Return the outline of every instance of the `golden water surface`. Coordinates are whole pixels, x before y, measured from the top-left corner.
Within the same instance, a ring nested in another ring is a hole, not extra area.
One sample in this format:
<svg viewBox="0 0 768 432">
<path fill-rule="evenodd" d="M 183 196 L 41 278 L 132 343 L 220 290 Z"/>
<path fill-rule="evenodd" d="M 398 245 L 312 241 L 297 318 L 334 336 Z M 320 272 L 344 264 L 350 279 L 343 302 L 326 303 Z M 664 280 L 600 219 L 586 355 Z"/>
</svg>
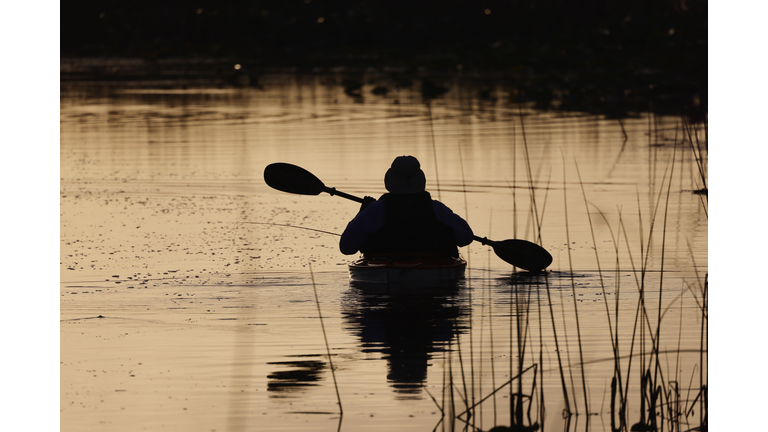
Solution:
<svg viewBox="0 0 768 432">
<path fill-rule="evenodd" d="M 376 97 L 366 85 L 361 99 L 346 95 L 338 77 L 265 76 L 260 89 L 116 89 L 61 87 L 61 298 L 61 430 L 70 431 L 409 430 L 484 430 L 513 423 L 548 430 L 611 430 L 611 384 L 617 357 L 628 404 L 625 429 L 649 416 L 642 375 L 647 370 L 665 395 L 660 412 L 676 412 L 682 430 L 701 424 L 702 388 L 707 385 L 706 326 L 707 196 L 692 192 L 706 187 L 706 130 L 701 126 L 684 124 L 681 119 L 644 114 L 620 120 L 578 113 L 542 112 L 513 105 L 506 93 L 484 100 L 460 86 L 426 106 L 417 88 L 404 88 Z M 522 276 L 478 242 L 460 250 L 469 263 L 467 278 L 455 292 L 396 294 L 351 287 L 337 238 L 360 205 L 340 197 L 291 195 L 268 188 L 261 174 L 271 162 L 288 162 L 308 169 L 328 186 L 358 196 L 384 194 L 383 175 L 394 157 L 407 154 L 420 159 L 430 193 L 469 221 L 476 235 L 496 240 L 518 238 L 539 242 L 555 258 L 546 275 Z M 458 415 L 474 405 L 473 416 Z"/>
</svg>

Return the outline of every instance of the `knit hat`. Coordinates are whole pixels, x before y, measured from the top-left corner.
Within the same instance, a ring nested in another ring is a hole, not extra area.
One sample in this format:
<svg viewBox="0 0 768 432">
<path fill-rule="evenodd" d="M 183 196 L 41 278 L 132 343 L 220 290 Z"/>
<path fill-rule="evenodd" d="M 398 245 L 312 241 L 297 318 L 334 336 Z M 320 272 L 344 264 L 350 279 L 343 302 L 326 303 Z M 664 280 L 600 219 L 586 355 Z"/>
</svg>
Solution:
<svg viewBox="0 0 768 432">
<path fill-rule="evenodd" d="M 393 162 L 390 169 L 385 173 L 385 186 L 388 191 L 394 194 L 411 194 L 425 191 L 426 178 L 424 173 L 420 168 L 420 164 L 416 158 L 412 156 L 398 156 Z"/>
</svg>

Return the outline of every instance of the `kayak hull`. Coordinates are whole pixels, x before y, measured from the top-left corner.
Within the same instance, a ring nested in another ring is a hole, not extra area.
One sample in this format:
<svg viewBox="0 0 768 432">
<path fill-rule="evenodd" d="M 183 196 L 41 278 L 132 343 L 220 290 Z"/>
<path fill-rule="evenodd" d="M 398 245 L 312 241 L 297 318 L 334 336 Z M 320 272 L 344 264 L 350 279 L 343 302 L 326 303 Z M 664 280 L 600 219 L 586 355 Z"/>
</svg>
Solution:
<svg viewBox="0 0 768 432">
<path fill-rule="evenodd" d="M 364 257 L 354 261 L 349 264 L 350 281 L 355 283 L 388 285 L 429 286 L 449 286 L 454 285 L 464 277 L 466 266 L 466 261 L 460 258 L 422 257 L 413 256 L 399 256 L 395 257 Z"/>
</svg>

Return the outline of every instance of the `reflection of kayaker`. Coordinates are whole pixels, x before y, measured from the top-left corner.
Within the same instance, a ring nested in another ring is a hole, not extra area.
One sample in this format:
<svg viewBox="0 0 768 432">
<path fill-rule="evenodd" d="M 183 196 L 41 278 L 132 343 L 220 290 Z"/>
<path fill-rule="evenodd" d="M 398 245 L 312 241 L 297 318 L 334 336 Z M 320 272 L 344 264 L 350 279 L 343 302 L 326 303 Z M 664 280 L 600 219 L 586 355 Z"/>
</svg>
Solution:
<svg viewBox="0 0 768 432">
<path fill-rule="evenodd" d="M 425 189 L 426 179 L 417 159 L 412 156 L 400 156 L 394 160 L 384 179 L 385 186 L 389 193 L 383 195 L 378 201 L 371 197 L 365 197 L 358 214 L 348 225 L 341 237 L 340 246 L 341 252 L 348 255 L 362 252 L 367 256 L 382 256 L 404 254 L 428 254 L 443 257 L 459 257 L 457 246 L 465 246 L 473 242 L 474 236 L 467 222 L 442 203 L 433 199 Z"/>
<path fill-rule="evenodd" d="M 443 290 L 438 291 L 415 289 L 395 293 L 382 291 L 371 285 L 353 285 L 342 300 L 341 313 L 346 323 L 345 328 L 359 339 L 360 350 L 365 353 L 378 353 L 388 364 L 387 380 L 399 399 L 419 398 L 428 376 L 428 369 L 434 357 L 449 349 L 456 335 L 466 331 L 467 304 L 457 296 L 458 290 Z"/>
</svg>

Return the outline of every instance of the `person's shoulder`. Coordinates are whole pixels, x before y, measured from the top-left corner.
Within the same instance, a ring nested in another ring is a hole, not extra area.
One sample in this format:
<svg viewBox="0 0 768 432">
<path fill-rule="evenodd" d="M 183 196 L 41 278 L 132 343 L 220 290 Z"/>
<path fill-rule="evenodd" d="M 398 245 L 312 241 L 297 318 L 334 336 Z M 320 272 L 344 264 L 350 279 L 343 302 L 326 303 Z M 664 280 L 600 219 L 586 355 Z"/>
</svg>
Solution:
<svg viewBox="0 0 768 432">
<path fill-rule="evenodd" d="M 451 210 L 448 206 L 441 202 L 437 200 L 433 199 L 432 202 L 433 208 L 437 208 L 438 209 L 451 211 Z"/>
<path fill-rule="evenodd" d="M 385 201 L 380 199 L 369 204 L 361 213 L 372 214 L 378 213 L 379 212 L 383 210 L 385 206 Z"/>
<path fill-rule="evenodd" d="M 446 205 L 439 201 L 433 199 L 432 206 L 433 212 L 437 215 L 440 220 L 444 222 L 447 220 L 452 220 L 459 216 L 450 208 Z"/>
</svg>

